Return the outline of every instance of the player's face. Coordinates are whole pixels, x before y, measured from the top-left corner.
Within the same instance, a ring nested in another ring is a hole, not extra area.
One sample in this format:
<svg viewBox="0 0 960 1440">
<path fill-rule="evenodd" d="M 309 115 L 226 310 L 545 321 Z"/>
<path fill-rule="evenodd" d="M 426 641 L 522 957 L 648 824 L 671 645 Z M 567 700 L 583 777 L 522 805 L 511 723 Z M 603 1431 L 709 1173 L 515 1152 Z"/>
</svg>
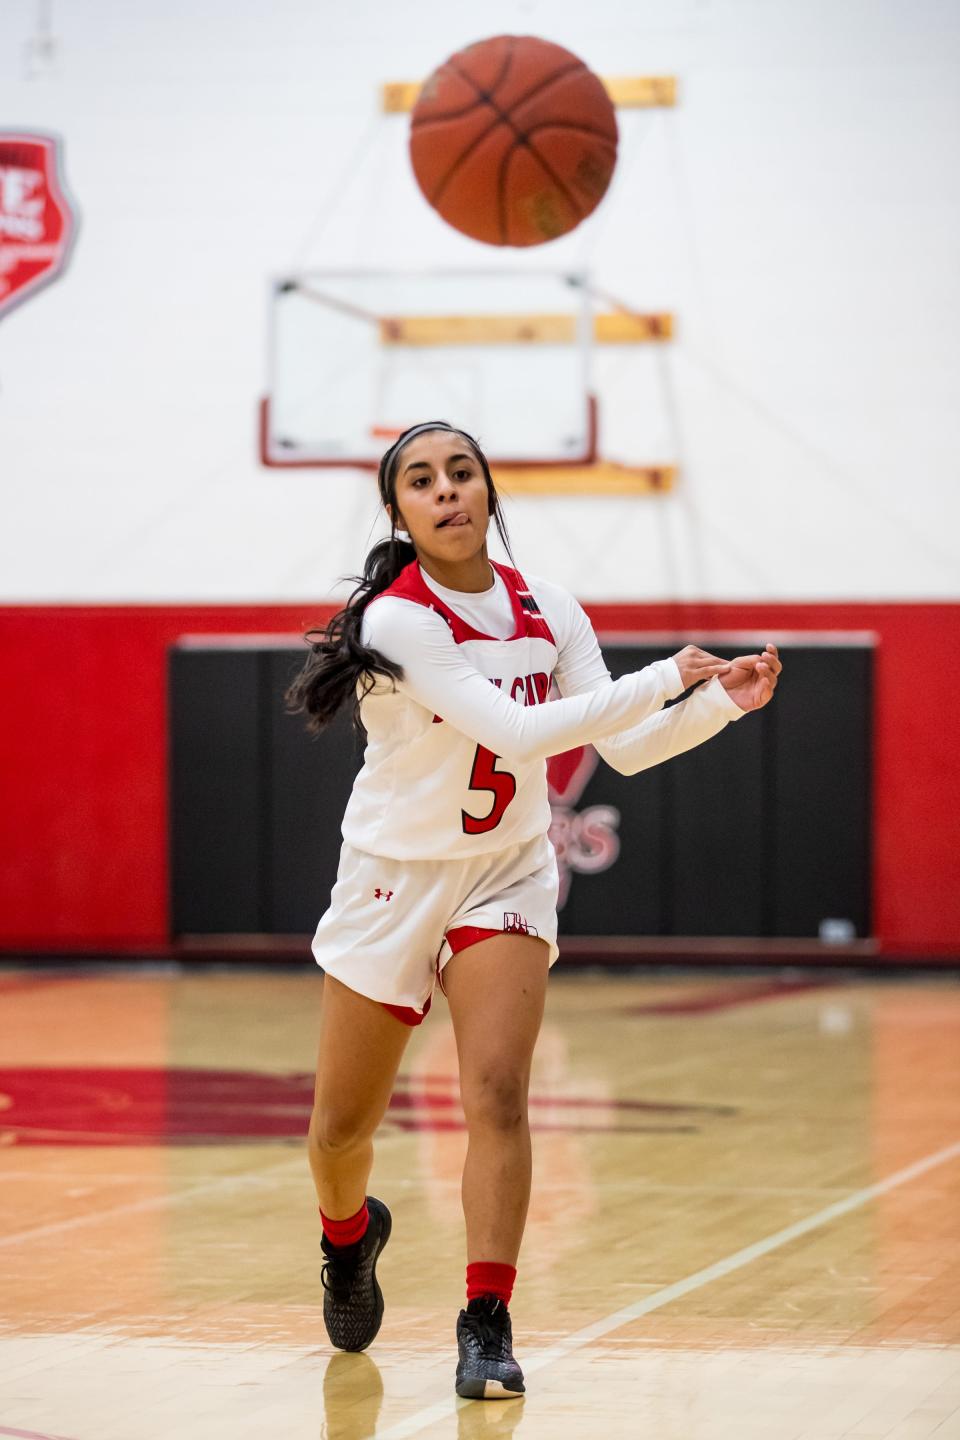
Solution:
<svg viewBox="0 0 960 1440">
<path fill-rule="evenodd" d="M 419 553 L 446 562 L 454 562 L 470 558 L 482 549 L 489 521 L 488 489 L 482 468 L 471 448 L 462 438 L 449 432 L 433 431 L 416 437 L 401 452 L 397 471 L 395 519 L 397 526 L 407 530 Z"/>
</svg>

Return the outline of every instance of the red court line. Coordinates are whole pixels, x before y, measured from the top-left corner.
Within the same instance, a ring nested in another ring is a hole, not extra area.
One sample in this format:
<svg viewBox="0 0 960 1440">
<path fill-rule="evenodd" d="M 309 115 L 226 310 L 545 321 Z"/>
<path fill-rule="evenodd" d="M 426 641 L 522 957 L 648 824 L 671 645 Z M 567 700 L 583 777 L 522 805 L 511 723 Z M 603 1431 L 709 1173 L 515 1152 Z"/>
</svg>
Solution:
<svg viewBox="0 0 960 1440">
<path fill-rule="evenodd" d="M 0 998 L 7 994 L 46 988 L 57 985 L 75 985 L 91 977 L 76 975 L 32 975 L 30 976 L 0 976 Z M 5 1433 L 0 1426 L 0 1434 Z"/>
<path fill-rule="evenodd" d="M 832 982 L 821 980 L 809 980 L 790 982 L 780 982 L 763 980 L 754 985 L 740 985 L 714 989 L 704 994 L 627 1007 L 626 1013 L 633 1015 L 680 1015 L 716 1012 L 781 998 L 810 990 L 828 988 Z"/>
<path fill-rule="evenodd" d="M 69 1440 L 70 1437 L 56 1436 L 34 1431 L 7 1427 L 0 1425 L 0 1436 L 19 1437 L 19 1440 Z"/>
</svg>

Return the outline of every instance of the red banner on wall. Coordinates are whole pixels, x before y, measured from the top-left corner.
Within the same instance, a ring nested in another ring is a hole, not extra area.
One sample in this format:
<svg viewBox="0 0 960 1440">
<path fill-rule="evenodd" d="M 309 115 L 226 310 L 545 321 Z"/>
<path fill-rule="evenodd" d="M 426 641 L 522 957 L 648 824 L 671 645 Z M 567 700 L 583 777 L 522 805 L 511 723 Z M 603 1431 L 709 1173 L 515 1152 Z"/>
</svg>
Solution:
<svg viewBox="0 0 960 1440">
<path fill-rule="evenodd" d="M 0 316 L 55 279 L 65 267 L 75 235 L 77 220 L 60 172 L 61 145 L 57 136 L 0 131 Z"/>
</svg>

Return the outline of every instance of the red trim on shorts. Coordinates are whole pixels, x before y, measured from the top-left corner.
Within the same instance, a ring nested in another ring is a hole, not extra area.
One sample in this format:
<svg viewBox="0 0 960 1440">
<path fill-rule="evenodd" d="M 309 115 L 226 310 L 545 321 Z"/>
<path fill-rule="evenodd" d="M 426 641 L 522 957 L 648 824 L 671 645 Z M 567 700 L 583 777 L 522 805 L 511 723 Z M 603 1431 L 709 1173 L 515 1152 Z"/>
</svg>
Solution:
<svg viewBox="0 0 960 1440">
<path fill-rule="evenodd" d="M 412 1027 L 421 1024 L 430 1009 L 432 997 L 428 997 L 422 1013 L 411 1007 L 400 1006 L 382 1002 L 382 1007 L 403 1023 Z"/>
<path fill-rule="evenodd" d="M 445 938 L 450 947 L 452 955 L 461 951 L 484 940 L 501 935 L 503 931 L 471 926 L 459 926 L 447 932 Z M 447 995 L 443 981 L 443 971 L 437 959 L 437 981 L 442 992 Z"/>
<path fill-rule="evenodd" d="M 447 932 L 445 938 L 450 947 L 452 953 L 455 954 L 479 942 L 501 935 L 503 931 L 471 926 L 461 926 Z"/>
</svg>

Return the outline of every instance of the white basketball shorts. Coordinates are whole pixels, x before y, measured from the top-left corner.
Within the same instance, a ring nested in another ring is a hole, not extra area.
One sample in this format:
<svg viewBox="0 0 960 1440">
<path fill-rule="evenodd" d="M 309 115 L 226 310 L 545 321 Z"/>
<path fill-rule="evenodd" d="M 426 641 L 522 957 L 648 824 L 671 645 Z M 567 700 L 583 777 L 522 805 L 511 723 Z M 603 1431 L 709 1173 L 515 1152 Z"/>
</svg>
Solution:
<svg viewBox="0 0 960 1440">
<path fill-rule="evenodd" d="M 344 843 L 330 906 L 320 920 L 312 945 L 313 956 L 324 971 L 350 988 L 388 1006 L 413 1012 L 414 1024 L 429 1007 L 435 983 L 450 956 L 470 941 L 469 935 L 447 940 L 449 932 L 478 930 L 527 934 L 542 938 L 549 947 L 549 964 L 556 962 L 558 871 L 553 847 L 545 835 L 515 846 L 464 860 L 397 860 L 369 854 Z"/>
</svg>

